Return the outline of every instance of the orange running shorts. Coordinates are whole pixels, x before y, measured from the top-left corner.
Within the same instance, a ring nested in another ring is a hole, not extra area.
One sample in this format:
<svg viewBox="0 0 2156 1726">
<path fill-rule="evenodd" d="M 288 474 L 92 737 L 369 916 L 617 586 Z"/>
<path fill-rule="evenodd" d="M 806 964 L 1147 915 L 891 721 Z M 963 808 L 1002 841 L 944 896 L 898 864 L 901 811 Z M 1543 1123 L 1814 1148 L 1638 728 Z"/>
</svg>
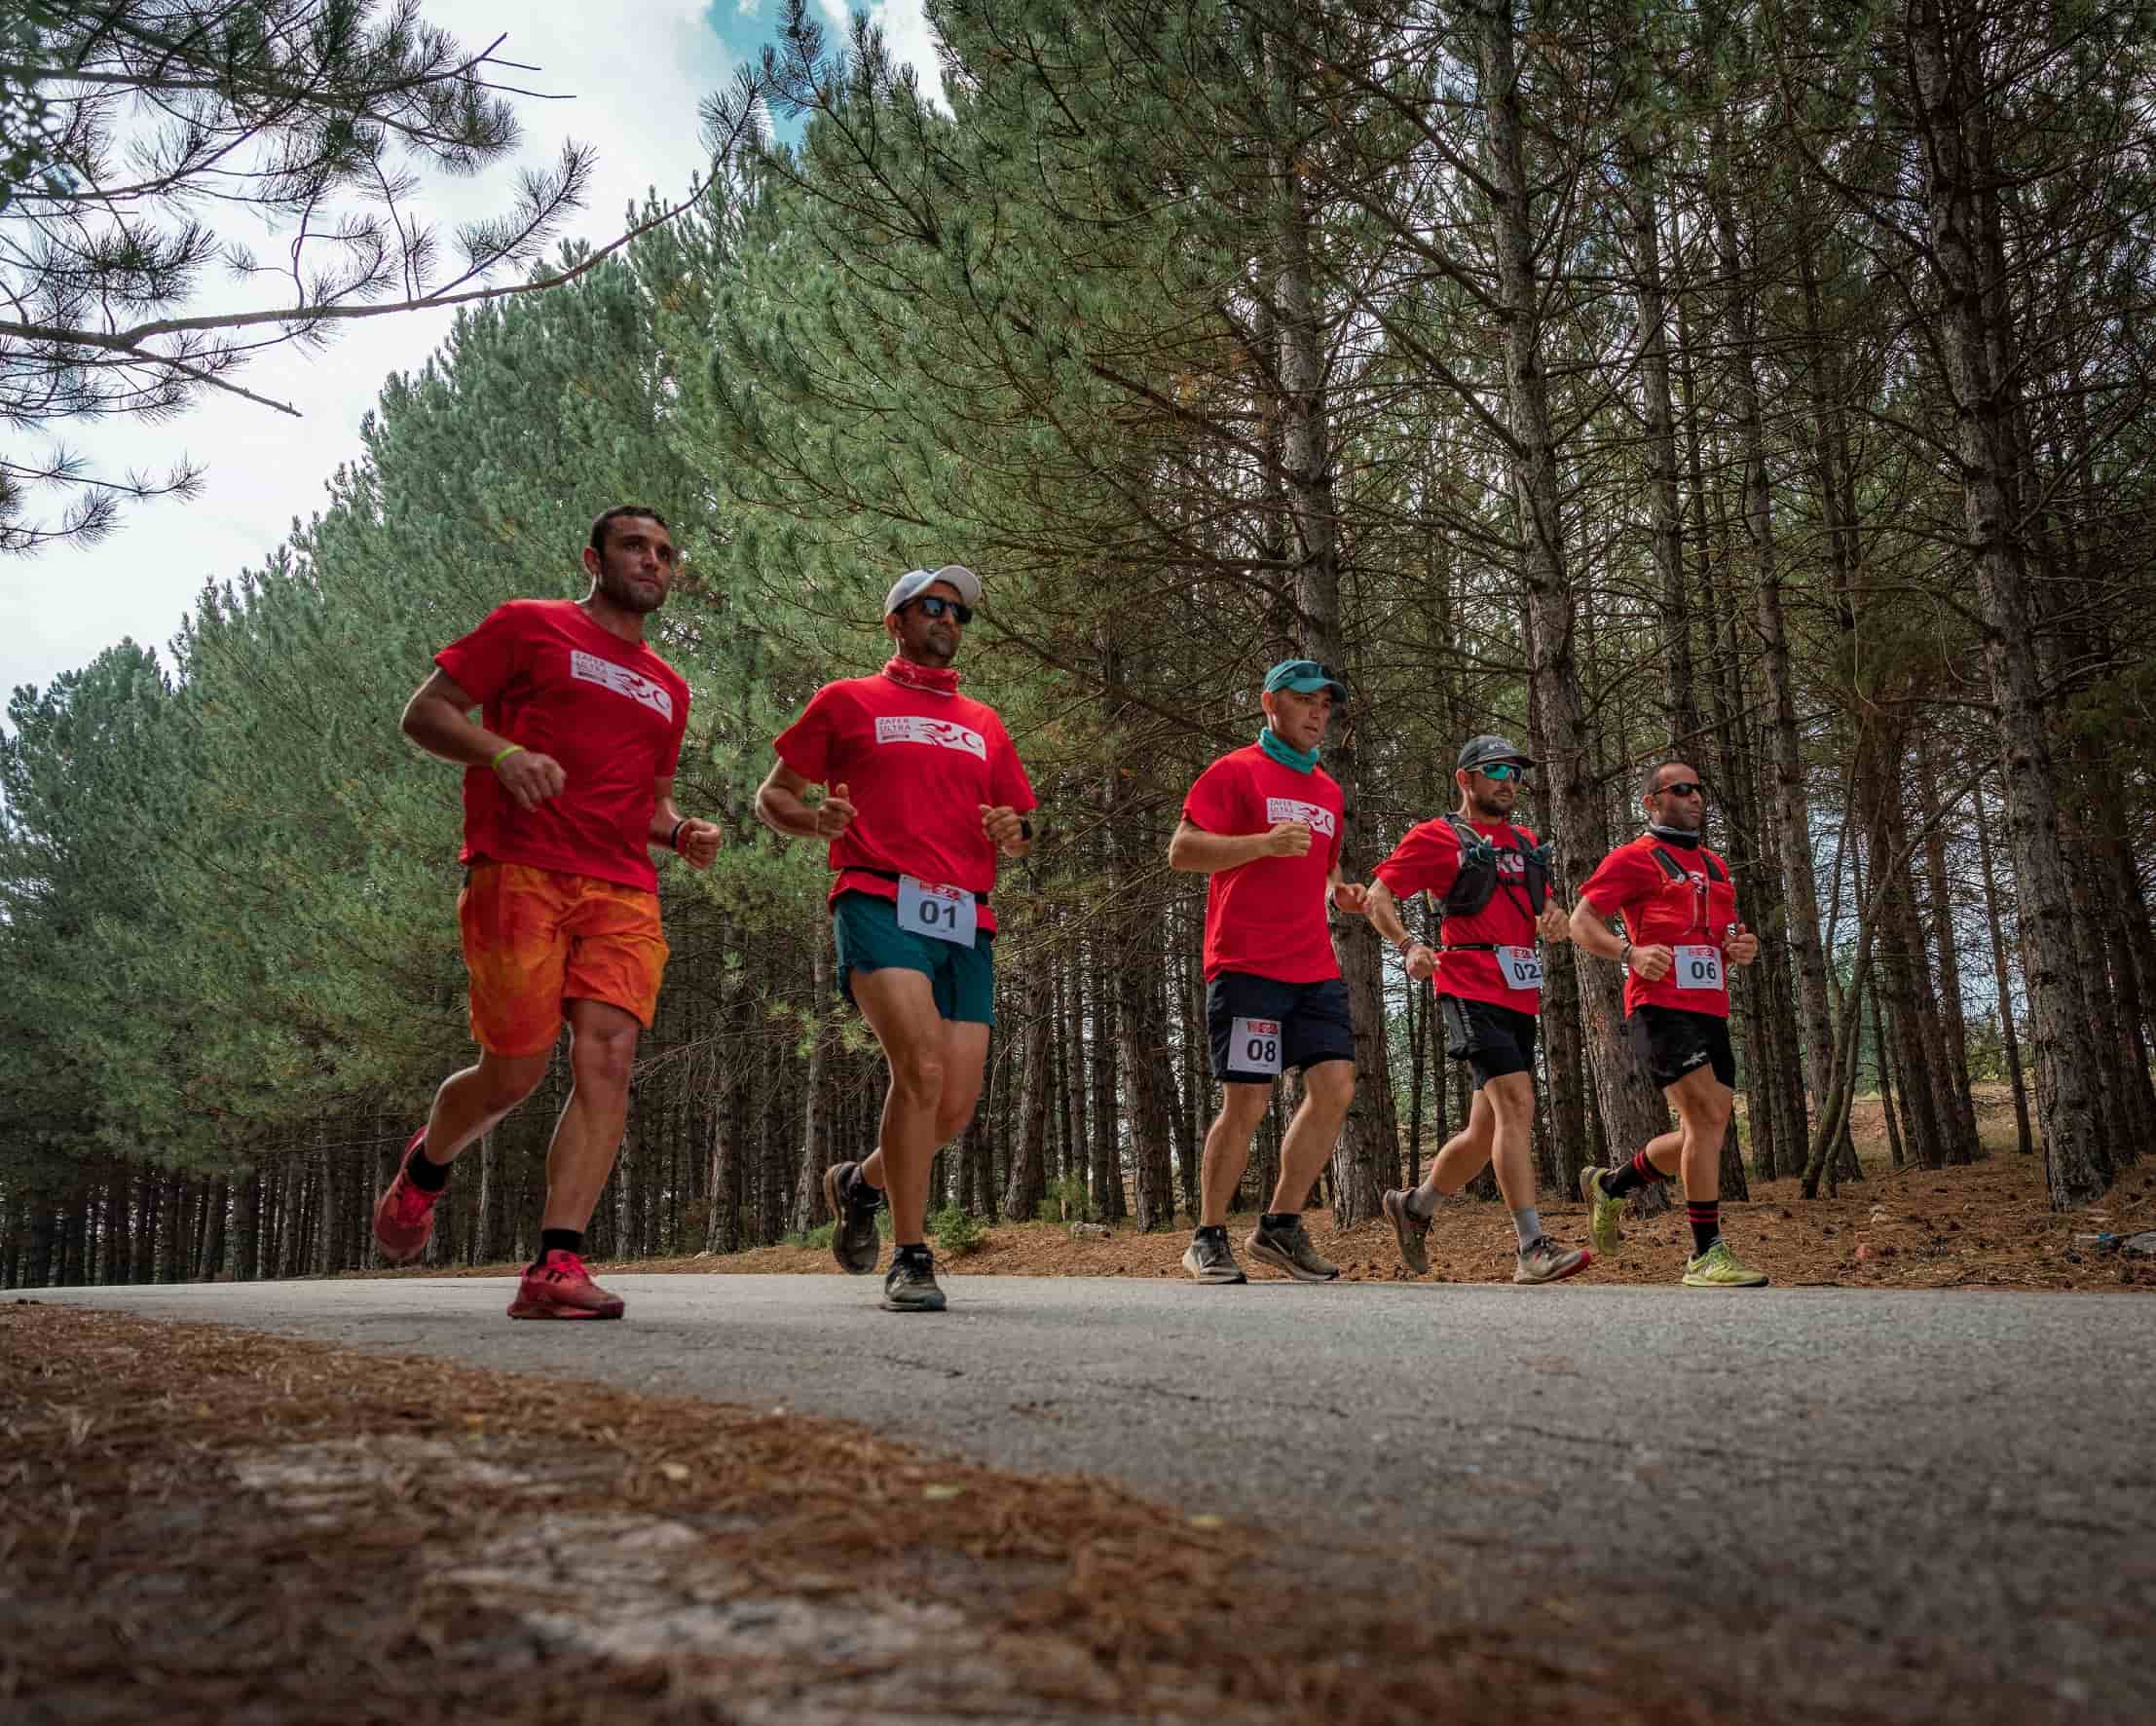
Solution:
<svg viewBox="0 0 2156 1726">
<path fill-rule="evenodd" d="M 657 895 L 610 882 L 518 864 L 483 862 L 471 864 L 457 907 L 468 977 L 471 1034 L 487 1052 L 509 1059 L 549 1051 L 560 1032 L 567 1000 L 601 1000 L 632 1014 L 650 1030 L 669 951 L 661 931 Z"/>
</svg>

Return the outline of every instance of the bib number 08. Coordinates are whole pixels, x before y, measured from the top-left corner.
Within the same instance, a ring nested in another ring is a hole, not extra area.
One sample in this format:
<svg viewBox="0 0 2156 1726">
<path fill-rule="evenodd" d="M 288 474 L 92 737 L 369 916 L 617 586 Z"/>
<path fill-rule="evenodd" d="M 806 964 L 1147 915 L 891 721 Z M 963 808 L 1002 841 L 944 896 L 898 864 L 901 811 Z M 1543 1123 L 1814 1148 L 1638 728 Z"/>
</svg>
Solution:
<svg viewBox="0 0 2156 1726">
<path fill-rule="evenodd" d="M 1232 1020 L 1229 1053 L 1229 1069 L 1239 1074 L 1278 1075 L 1282 1069 L 1282 1026 L 1280 1020 L 1238 1017 Z"/>
</svg>

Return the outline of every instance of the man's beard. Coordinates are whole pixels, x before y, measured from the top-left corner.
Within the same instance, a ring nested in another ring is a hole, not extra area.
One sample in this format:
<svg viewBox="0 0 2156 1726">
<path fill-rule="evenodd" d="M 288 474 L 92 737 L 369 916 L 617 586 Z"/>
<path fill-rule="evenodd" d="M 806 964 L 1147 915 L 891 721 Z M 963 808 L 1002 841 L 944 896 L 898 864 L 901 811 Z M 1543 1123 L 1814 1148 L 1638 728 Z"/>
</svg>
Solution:
<svg viewBox="0 0 2156 1726">
<path fill-rule="evenodd" d="M 655 592 L 648 597 L 638 586 L 633 579 L 608 570 L 602 574 L 600 588 L 609 603 L 621 610 L 642 615 L 655 611 L 663 606 L 666 597 L 663 585 L 654 583 Z"/>
<path fill-rule="evenodd" d="M 1494 802 L 1486 795 L 1470 794 L 1470 802 L 1475 813 L 1483 819 L 1491 821 L 1507 821 L 1509 811 L 1502 803 Z"/>
</svg>

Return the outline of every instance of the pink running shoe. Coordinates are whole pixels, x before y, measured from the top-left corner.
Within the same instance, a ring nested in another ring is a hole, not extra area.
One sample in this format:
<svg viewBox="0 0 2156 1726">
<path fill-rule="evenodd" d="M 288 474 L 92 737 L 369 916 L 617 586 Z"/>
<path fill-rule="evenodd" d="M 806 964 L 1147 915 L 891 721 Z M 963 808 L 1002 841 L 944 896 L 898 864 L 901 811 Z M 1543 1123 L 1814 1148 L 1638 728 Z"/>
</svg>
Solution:
<svg viewBox="0 0 2156 1726">
<path fill-rule="evenodd" d="M 592 1280 L 578 1254 L 556 1248 L 546 1253 L 539 1264 L 524 1271 L 516 1295 L 505 1311 L 510 1319 L 618 1320 L 624 1315 L 624 1299 L 604 1291 Z"/>
<path fill-rule="evenodd" d="M 419 1257 L 430 1237 L 433 1221 L 432 1211 L 442 1191 L 424 1191 L 411 1182 L 406 1172 L 412 1158 L 419 1154 L 427 1131 L 424 1125 L 409 1142 L 395 1177 L 378 1200 L 373 1217 L 373 1235 L 383 1256 L 392 1264 L 401 1264 Z"/>
</svg>

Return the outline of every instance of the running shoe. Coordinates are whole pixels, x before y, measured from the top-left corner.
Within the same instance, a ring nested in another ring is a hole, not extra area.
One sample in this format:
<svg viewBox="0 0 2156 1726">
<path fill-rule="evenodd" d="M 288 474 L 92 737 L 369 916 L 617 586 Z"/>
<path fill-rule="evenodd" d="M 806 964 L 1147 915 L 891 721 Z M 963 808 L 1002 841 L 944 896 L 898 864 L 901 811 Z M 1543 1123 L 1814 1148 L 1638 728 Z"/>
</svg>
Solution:
<svg viewBox="0 0 2156 1726">
<path fill-rule="evenodd" d="M 1590 1163 L 1581 1169 L 1579 1183 L 1581 1196 L 1589 1209 L 1589 1235 L 1593 1251 L 1606 1257 L 1614 1254 L 1621 1238 L 1619 1223 L 1622 1199 L 1608 1196 L 1603 1183 L 1607 1171 Z"/>
<path fill-rule="evenodd" d="M 1235 1260 L 1224 1227 L 1202 1227 L 1195 1232 L 1182 1260 L 1183 1265 L 1193 1278 L 1203 1283 L 1241 1285 L 1247 1283 L 1247 1278 Z"/>
<path fill-rule="evenodd" d="M 1545 1236 L 1541 1236 L 1518 1254 L 1513 1281 L 1517 1284 L 1542 1284 L 1564 1280 L 1586 1268 L 1592 1262 L 1592 1253 L 1583 1249 L 1561 1249 Z"/>
<path fill-rule="evenodd" d="M 893 1263 L 885 1279 L 881 1307 L 894 1312 L 939 1312 L 946 1309 L 947 1300 L 936 1280 L 932 1254 L 924 1246 L 911 1249 L 901 1248 L 894 1255 Z"/>
<path fill-rule="evenodd" d="M 394 1177 L 378 1200 L 373 1216 L 373 1234 L 381 1254 L 392 1264 L 401 1264 L 419 1257 L 428 1242 L 433 1224 L 432 1211 L 445 1189 L 426 1192 L 409 1180 L 407 1171 L 412 1158 L 419 1154 L 427 1131 L 424 1125 L 409 1141 Z"/>
<path fill-rule="evenodd" d="M 1426 1246 L 1432 1220 L 1415 1215 L 1408 1205 L 1409 1191 L 1394 1189 L 1384 1192 L 1381 1202 L 1383 1213 L 1394 1227 L 1400 1257 L 1409 1269 L 1418 1275 L 1426 1274 L 1431 1269 Z"/>
<path fill-rule="evenodd" d="M 850 1161 L 834 1165 L 824 1175 L 823 1189 L 834 1219 L 832 1247 L 837 1264 L 850 1275 L 873 1274 L 880 1256 L 881 1242 L 875 1217 L 883 1195 L 859 1178 L 859 1163 Z"/>
<path fill-rule="evenodd" d="M 1300 1217 L 1296 1217 L 1284 1225 L 1269 1228 L 1261 1221 L 1245 1240 L 1245 1250 L 1252 1257 L 1286 1273 L 1297 1280 L 1316 1282 L 1338 1279 L 1340 1267 L 1319 1255 L 1310 1241 Z"/>
<path fill-rule="evenodd" d="M 1741 1265 L 1724 1240 L 1718 1238 L 1701 1254 L 1689 1261 L 1682 1282 L 1683 1286 L 1702 1288 L 1752 1288 L 1767 1286 L 1770 1280 L 1766 1274 Z"/>
<path fill-rule="evenodd" d="M 516 1295 L 505 1311 L 511 1319 L 578 1320 L 619 1320 L 626 1306 L 622 1298 L 605 1292 L 594 1282 L 578 1255 L 559 1248 L 546 1252 L 540 1260 L 524 1272 Z"/>
</svg>

